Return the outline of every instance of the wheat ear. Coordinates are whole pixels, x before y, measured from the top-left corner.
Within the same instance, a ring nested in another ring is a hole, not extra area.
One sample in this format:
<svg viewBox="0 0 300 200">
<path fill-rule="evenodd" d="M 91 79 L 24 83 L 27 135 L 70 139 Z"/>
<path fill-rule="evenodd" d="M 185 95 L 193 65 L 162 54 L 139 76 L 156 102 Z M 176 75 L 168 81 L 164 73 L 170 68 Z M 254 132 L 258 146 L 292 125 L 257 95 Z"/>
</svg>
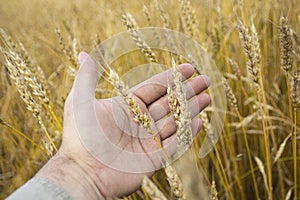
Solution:
<svg viewBox="0 0 300 200">
<path fill-rule="evenodd" d="M 123 14 L 121 18 L 129 33 L 132 38 L 141 51 L 150 61 L 150 62 L 157 63 L 158 63 L 158 61 L 154 53 L 146 42 L 143 40 L 141 35 L 139 31 L 138 33 L 136 21 L 134 19 L 131 14 L 127 13 L 125 14 Z"/>
<path fill-rule="evenodd" d="M 142 182 L 142 188 L 145 190 L 152 200 L 167 200 L 167 199 L 164 195 L 158 188 L 148 177 L 144 176 Z"/>
</svg>

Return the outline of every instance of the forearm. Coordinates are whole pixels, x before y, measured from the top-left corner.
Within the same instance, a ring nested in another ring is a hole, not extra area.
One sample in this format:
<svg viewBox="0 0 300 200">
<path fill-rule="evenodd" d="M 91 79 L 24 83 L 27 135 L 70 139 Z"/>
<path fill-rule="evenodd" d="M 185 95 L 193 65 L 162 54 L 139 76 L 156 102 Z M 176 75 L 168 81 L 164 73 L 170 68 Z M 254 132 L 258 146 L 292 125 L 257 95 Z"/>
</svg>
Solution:
<svg viewBox="0 0 300 200">
<path fill-rule="evenodd" d="M 35 175 L 38 177 L 48 179 L 56 184 L 60 187 L 74 199 L 106 199 L 102 195 L 99 187 L 97 183 L 96 177 L 91 176 L 91 169 L 88 169 L 85 165 L 84 167 L 73 159 L 59 154 L 58 154 L 48 161 L 48 163 Z"/>
</svg>

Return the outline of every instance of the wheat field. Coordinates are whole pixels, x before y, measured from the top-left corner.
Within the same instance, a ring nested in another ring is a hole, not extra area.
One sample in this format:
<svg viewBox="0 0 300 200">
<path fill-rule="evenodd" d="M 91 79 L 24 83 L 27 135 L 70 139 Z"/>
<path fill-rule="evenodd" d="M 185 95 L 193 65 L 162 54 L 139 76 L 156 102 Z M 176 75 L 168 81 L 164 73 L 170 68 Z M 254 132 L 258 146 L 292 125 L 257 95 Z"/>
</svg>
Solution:
<svg viewBox="0 0 300 200">
<path fill-rule="evenodd" d="M 81 0 L 67 1 L 13 0 L 7 1 L 1 0 L 0 13 L 0 51 L 0 199 L 3 199 L 32 177 L 54 154 L 61 141 L 63 106 L 79 66 L 77 56 L 80 51 L 90 52 L 95 46 L 113 35 L 131 28 L 130 20 L 135 20 L 138 27 L 147 27 L 151 26 L 167 28 L 181 32 L 199 42 L 212 58 L 224 77 L 223 82 L 227 97 L 227 111 L 222 133 L 214 149 L 205 158 L 200 159 L 197 155 L 203 137 L 209 130 L 209 110 L 199 116 L 203 123 L 203 127 L 188 153 L 183 159 L 191 159 L 192 163 L 181 162 L 175 163 L 174 168 L 159 171 L 150 179 L 144 179 L 142 188 L 123 199 L 277 199 L 300 199 L 299 134 L 300 120 L 300 13 L 299 0 L 262 0 L 258 1 L 224 0 L 135 1 L 136 0 L 120 1 Z M 131 67 L 148 59 L 150 54 L 134 54 L 136 63 L 125 57 L 114 63 L 114 68 L 118 74 L 125 74 Z M 112 96 L 113 87 L 107 83 L 102 83 L 97 90 L 97 97 L 103 98 Z M 180 191 L 185 195 L 177 195 L 170 177 L 181 186 Z M 167 58 L 163 55 L 157 57 L 158 63 Z"/>
</svg>

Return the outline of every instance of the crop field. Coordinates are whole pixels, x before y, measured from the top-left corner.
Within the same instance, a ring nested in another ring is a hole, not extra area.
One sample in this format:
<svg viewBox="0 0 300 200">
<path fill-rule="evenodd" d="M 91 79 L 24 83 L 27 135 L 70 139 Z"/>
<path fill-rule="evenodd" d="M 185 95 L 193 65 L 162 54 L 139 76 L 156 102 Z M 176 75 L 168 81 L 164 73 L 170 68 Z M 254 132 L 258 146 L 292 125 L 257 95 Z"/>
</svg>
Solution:
<svg viewBox="0 0 300 200">
<path fill-rule="evenodd" d="M 222 77 L 220 80 L 212 79 L 211 85 L 221 85 L 226 95 L 226 107 L 223 111 L 225 117 L 219 139 L 210 152 L 203 159 L 198 156 L 205 134 L 211 134 L 211 122 L 213 113 L 217 112 L 213 106 L 207 108 L 197 116 L 202 122 L 203 126 L 188 151 L 173 164 L 171 171 L 160 169 L 138 190 L 122 199 L 206 199 L 210 200 L 223 199 L 300 199 L 300 42 L 300 0 L 166 0 L 160 1 L 142 0 L 112 1 L 96 0 L 52 0 L 0 0 L 0 166 L 0 199 L 4 199 L 33 176 L 55 154 L 61 143 L 63 131 L 62 125 L 65 102 L 79 68 L 78 55 L 81 51 L 90 52 L 99 44 L 116 34 L 128 31 L 140 50 L 119 58 L 110 65 L 121 77 L 136 66 L 141 64 L 162 63 L 170 67 L 173 59 L 178 63 L 189 62 L 185 58 L 148 47 L 135 31 L 139 28 L 150 27 L 157 27 L 174 30 L 199 43 L 204 50 L 211 57 Z M 114 85 L 108 81 L 100 80 L 96 90 L 96 98 L 108 98 L 114 96 Z M 153 41 L 161 42 L 154 33 Z M 212 95 L 216 92 L 212 89 L 207 92 Z M 122 48 L 116 44 L 115 49 Z"/>
</svg>

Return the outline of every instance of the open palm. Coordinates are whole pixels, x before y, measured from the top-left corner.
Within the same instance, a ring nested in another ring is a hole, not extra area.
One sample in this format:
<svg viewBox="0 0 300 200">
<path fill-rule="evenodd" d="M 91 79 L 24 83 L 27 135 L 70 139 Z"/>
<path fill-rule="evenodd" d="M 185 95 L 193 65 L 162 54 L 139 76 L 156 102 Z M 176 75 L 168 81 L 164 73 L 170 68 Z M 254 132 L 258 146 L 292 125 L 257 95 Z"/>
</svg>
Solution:
<svg viewBox="0 0 300 200">
<path fill-rule="evenodd" d="M 106 197 L 121 196 L 136 190 L 140 186 L 143 175 L 150 175 L 160 167 L 163 159 L 157 143 L 143 128 L 139 127 L 137 123 L 133 122 L 131 114 L 127 110 L 127 106 L 123 102 L 122 98 L 117 96 L 109 99 L 95 99 L 94 94 L 98 79 L 98 74 L 93 60 L 85 53 L 81 53 L 79 56 L 81 67 L 77 75 L 72 89 L 65 104 L 64 120 L 63 141 L 60 149 L 58 155 L 70 158 L 82 168 L 102 195 Z M 172 116 L 167 115 L 170 111 L 167 98 L 167 86 L 173 86 L 173 77 L 172 68 L 154 76 L 146 81 L 132 88 L 130 91 L 143 113 L 147 113 L 150 119 L 153 132 L 167 155 L 173 155 L 176 151 L 175 135 L 176 129 L 176 124 Z M 199 76 L 189 79 L 194 74 L 194 70 L 192 66 L 188 64 L 179 65 L 179 70 L 185 80 L 186 92 L 186 96 L 189 101 L 189 105 L 192 122 L 192 132 L 195 136 L 199 131 L 202 125 L 200 119 L 194 117 L 210 103 L 210 98 L 206 93 L 202 93 L 208 86 L 208 80 L 206 76 Z M 80 115 L 76 115 L 76 108 L 81 109 Z M 80 127 L 77 123 L 81 123 Z M 95 133 L 97 129 L 99 132 Z"/>
</svg>

